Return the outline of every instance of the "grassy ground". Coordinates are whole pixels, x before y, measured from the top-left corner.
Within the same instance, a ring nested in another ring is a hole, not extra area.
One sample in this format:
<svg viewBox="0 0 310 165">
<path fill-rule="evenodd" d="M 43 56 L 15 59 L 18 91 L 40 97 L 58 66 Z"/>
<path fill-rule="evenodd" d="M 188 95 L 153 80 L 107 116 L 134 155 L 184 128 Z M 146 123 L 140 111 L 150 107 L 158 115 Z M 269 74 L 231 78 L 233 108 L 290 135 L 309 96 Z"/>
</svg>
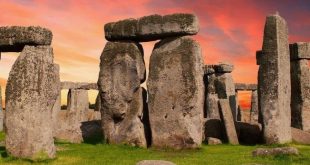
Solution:
<svg viewBox="0 0 310 165">
<path fill-rule="evenodd" d="M 137 161 L 148 159 L 158 159 L 171 161 L 179 165 L 186 165 L 225 164 L 233 165 L 234 164 L 271 164 L 310 164 L 310 145 L 306 145 L 290 144 L 290 145 L 298 148 L 301 154 L 298 156 L 287 156 L 285 155 L 273 157 L 255 158 L 251 157 L 251 153 L 255 148 L 263 146 L 241 146 L 223 145 L 213 146 L 203 145 L 201 149 L 193 150 L 191 151 L 187 150 L 179 151 L 165 150 L 145 149 L 127 146 L 102 144 L 103 143 L 93 144 L 73 144 L 62 142 L 57 142 L 56 144 L 58 149 L 57 154 L 57 158 L 53 160 L 47 160 L 39 162 L 32 162 L 28 160 L 15 159 L 6 155 L 5 147 L 0 147 L 0 164 L 46 164 L 65 165 L 69 164 L 76 165 L 80 164 L 83 165 L 135 165 Z M 0 132 L 0 141 L 4 139 L 4 134 Z"/>
</svg>

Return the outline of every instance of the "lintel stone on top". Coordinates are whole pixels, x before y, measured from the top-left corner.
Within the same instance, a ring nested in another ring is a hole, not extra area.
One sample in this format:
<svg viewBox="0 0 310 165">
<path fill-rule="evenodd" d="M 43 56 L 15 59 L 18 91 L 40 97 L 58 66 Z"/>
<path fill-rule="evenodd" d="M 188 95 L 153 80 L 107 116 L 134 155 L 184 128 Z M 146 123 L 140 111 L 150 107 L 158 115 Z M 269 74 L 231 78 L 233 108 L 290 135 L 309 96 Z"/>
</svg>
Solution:
<svg viewBox="0 0 310 165">
<path fill-rule="evenodd" d="M 289 45 L 290 51 L 290 60 L 308 59 L 310 59 L 310 43 L 308 42 L 296 42 L 298 43 L 294 43 Z"/>
<path fill-rule="evenodd" d="M 168 37 L 172 37 L 188 35 L 194 35 L 198 33 L 199 29 L 199 24 L 197 16 L 192 14 L 178 13 L 177 14 L 165 15 L 166 16 L 156 15 L 157 14 L 143 17 L 136 19 L 131 18 L 129 19 L 121 20 L 117 22 L 112 22 L 105 24 L 104 28 L 105 32 L 105 37 L 108 41 L 131 40 L 140 42 L 147 41 L 152 41 Z"/>
<path fill-rule="evenodd" d="M 251 84 L 239 83 L 235 83 L 235 90 L 252 91 L 257 90 L 257 84 Z"/>
<path fill-rule="evenodd" d="M 43 28 L 39 26 L 30 26 L 26 27 L 22 26 L 2 26 L 4 27 L 0 27 L 0 52 L 21 52 L 23 49 L 25 45 L 35 46 L 40 45 L 51 45 L 52 40 L 52 36 L 53 36 L 51 31 L 45 28 Z"/>
<path fill-rule="evenodd" d="M 93 83 L 81 82 L 75 82 L 63 81 L 65 82 L 61 82 L 61 89 L 77 89 L 92 90 L 98 90 L 98 88 L 97 83 Z"/>
</svg>

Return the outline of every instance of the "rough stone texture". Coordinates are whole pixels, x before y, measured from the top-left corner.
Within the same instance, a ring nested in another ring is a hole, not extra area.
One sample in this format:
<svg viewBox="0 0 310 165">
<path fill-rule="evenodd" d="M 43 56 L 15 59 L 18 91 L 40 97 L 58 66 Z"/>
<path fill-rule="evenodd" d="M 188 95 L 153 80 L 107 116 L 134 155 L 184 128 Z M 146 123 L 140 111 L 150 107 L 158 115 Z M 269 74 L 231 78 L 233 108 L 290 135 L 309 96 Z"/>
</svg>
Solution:
<svg viewBox="0 0 310 165">
<path fill-rule="evenodd" d="M 230 108 L 232 111 L 234 121 L 238 120 L 237 119 L 237 104 L 235 95 L 236 93 L 233 79 L 231 73 L 217 73 L 216 76 L 215 85 L 219 100 L 220 99 L 228 99 L 230 104 Z"/>
<path fill-rule="evenodd" d="M 254 157 L 261 156 L 268 156 L 285 155 L 298 155 L 299 153 L 297 149 L 298 148 L 292 147 L 279 147 L 277 148 L 258 148 L 253 151 L 252 154 Z"/>
<path fill-rule="evenodd" d="M 97 83 L 93 83 L 81 82 L 75 82 L 63 81 L 65 82 L 61 82 L 61 89 L 77 89 L 92 90 L 98 90 L 98 88 Z"/>
<path fill-rule="evenodd" d="M 242 109 L 240 105 L 239 107 L 241 116 L 240 120 L 241 119 L 240 121 L 243 122 L 250 123 L 250 110 L 246 109 Z"/>
<path fill-rule="evenodd" d="M 216 73 L 231 73 L 233 71 L 234 67 L 235 66 L 229 63 L 221 63 L 217 65 L 214 65 L 214 69 Z"/>
<path fill-rule="evenodd" d="M 143 51 L 140 44 L 132 42 L 108 42 L 105 47 L 101 56 L 100 69 L 98 85 L 101 101 L 101 108 L 102 124 L 105 140 L 109 143 L 117 143 L 115 144 L 123 143 L 136 146 L 146 147 L 146 142 L 143 123 L 142 122 L 143 107 L 144 103 L 142 94 L 142 90 L 139 83 L 145 81 L 145 68 L 143 58 Z"/>
<path fill-rule="evenodd" d="M 50 45 L 52 41 L 52 32 L 48 29 L 37 26 L 36 27 L 32 26 L 27 27 L 15 26 L 7 26 L 3 27 L 0 27 L 0 52 L 18 52 L 22 51 L 25 45 L 31 45 L 35 46 L 40 45 Z"/>
<path fill-rule="evenodd" d="M 51 158 L 55 157 L 55 149 L 53 137 L 52 118 L 52 109 L 59 93 L 58 92 L 60 81 L 58 76 L 55 71 L 56 69 L 53 63 L 53 52 L 51 47 L 47 46 L 25 46 L 20 55 L 15 62 L 10 72 L 7 84 L 6 93 L 6 109 L 5 122 L 6 140 L 5 140 L 7 152 L 15 157 L 35 159 L 39 157 L 46 157 Z"/>
<path fill-rule="evenodd" d="M 205 65 L 204 67 L 204 71 L 205 75 L 215 74 L 213 73 L 215 73 L 214 66 L 215 65 Z"/>
<path fill-rule="evenodd" d="M 289 45 L 290 51 L 290 58 L 291 60 L 308 59 L 309 61 L 310 57 L 310 43 L 302 42 L 296 42 L 298 43 L 294 43 Z"/>
<path fill-rule="evenodd" d="M 263 122 L 264 138 L 267 144 L 287 143 L 291 141 L 291 119 L 290 104 L 291 96 L 290 63 L 288 40 L 288 29 L 285 20 L 278 15 L 267 16 L 264 32 L 264 37 L 262 51 L 264 55 L 260 59 L 260 64 L 258 74 L 258 92 L 260 108 L 262 113 Z"/>
<path fill-rule="evenodd" d="M 3 109 L 2 106 L 2 90 L 0 85 L 0 131 L 3 131 L 4 115 Z"/>
<path fill-rule="evenodd" d="M 227 138 L 229 143 L 236 145 L 239 144 L 238 139 L 238 138 L 235 127 L 234 121 L 231 110 L 229 100 L 227 99 L 220 99 L 219 102 L 222 118 L 222 119 L 224 122 Z"/>
<path fill-rule="evenodd" d="M 253 123 L 258 123 L 259 110 L 258 109 L 258 97 L 257 90 L 253 91 L 252 90 L 251 97 L 251 103 L 250 118 L 250 122 Z"/>
<path fill-rule="evenodd" d="M 235 90 L 249 91 L 252 90 L 252 91 L 257 90 L 257 84 L 251 84 L 239 83 L 235 83 Z"/>
<path fill-rule="evenodd" d="M 308 63 L 308 60 L 304 59 L 301 60 L 291 61 L 291 87 L 292 91 L 291 94 L 291 122 L 292 127 L 293 127 L 307 131 L 310 131 L 310 71 Z"/>
<path fill-rule="evenodd" d="M 139 162 L 135 165 L 177 165 L 173 163 L 168 161 L 158 160 L 144 160 Z"/>
<path fill-rule="evenodd" d="M 128 40 L 141 41 L 149 41 L 161 39 L 168 37 L 173 37 L 185 35 L 193 35 L 198 33 L 199 29 L 199 24 L 198 19 L 195 15 L 191 14 L 173 14 L 171 15 L 164 15 L 166 16 L 154 15 L 147 16 L 137 19 L 127 19 L 116 22 L 106 24 L 104 28 L 105 32 L 105 38 L 110 41 Z"/>
<path fill-rule="evenodd" d="M 67 110 L 70 111 L 75 112 L 79 121 L 87 121 L 87 117 L 89 106 L 89 104 L 88 91 L 83 89 L 70 89 L 68 93 L 67 100 Z"/>
<path fill-rule="evenodd" d="M 236 130 L 238 135 L 238 139 L 241 144 L 252 145 L 257 144 L 262 142 L 262 127 L 260 124 L 256 123 L 250 123 L 240 122 L 236 122 Z"/>
<path fill-rule="evenodd" d="M 208 145 L 217 145 L 222 144 L 222 141 L 219 139 L 210 137 L 207 139 Z"/>
<path fill-rule="evenodd" d="M 204 76 L 204 80 L 206 93 L 205 110 L 205 117 L 210 118 L 216 119 L 220 119 L 220 117 L 218 105 L 218 97 L 216 89 L 215 82 L 217 78 L 215 74 L 210 74 Z M 206 65 L 205 68 L 206 70 Z M 206 72 L 204 73 L 206 74 Z"/>
<path fill-rule="evenodd" d="M 168 38 L 161 41 L 156 44 L 151 56 L 148 83 L 147 83 L 149 95 L 148 106 L 150 117 L 150 123 L 152 131 L 152 147 L 163 148 L 168 147 L 176 149 L 189 148 L 196 148 L 200 146 L 202 141 L 202 134 L 204 102 L 205 101 L 204 94 L 205 91 L 203 79 L 204 73 L 203 66 L 203 62 L 201 54 L 201 49 L 198 43 L 189 37 L 181 37 L 177 38 Z"/>
<path fill-rule="evenodd" d="M 293 141 L 301 144 L 310 144 L 310 132 L 308 132 L 298 129 L 292 127 L 291 130 L 292 128 L 291 132 L 292 130 L 292 137 Z"/>
<path fill-rule="evenodd" d="M 53 131 L 53 136 L 54 138 L 56 134 L 56 130 L 57 128 L 59 123 L 58 122 L 57 116 L 61 109 L 61 94 L 60 85 L 60 81 L 57 83 L 59 83 L 58 87 L 59 87 L 57 90 L 58 93 L 57 98 L 53 106 L 52 111 L 52 115 Z M 57 76 L 57 79 L 60 80 L 60 69 L 58 64 L 56 64 L 54 65 L 55 69 L 54 71 Z"/>
</svg>

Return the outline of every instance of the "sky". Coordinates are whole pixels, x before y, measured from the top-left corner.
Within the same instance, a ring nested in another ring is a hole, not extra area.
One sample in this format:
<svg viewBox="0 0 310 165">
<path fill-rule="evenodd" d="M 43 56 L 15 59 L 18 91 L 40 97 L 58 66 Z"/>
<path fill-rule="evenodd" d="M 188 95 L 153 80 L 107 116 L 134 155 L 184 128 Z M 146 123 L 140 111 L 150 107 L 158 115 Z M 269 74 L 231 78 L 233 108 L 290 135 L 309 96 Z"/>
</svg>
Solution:
<svg viewBox="0 0 310 165">
<path fill-rule="evenodd" d="M 0 26 L 6 26 L 15 25 L 28 26 L 33 25 L 45 27 L 49 29 L 53 32 L 53 39 L 52 44 L 54 51 L 54 62 L 60 65 L 60 73 L 61 81 L 92 82 L 97 82 L 99 70 L 99 58 L 106 42 L 104 35 L 103 27 L 106 23 L 128 18 L 137 18 L 152 14 L 193 13 L 198 16 L 200 24 L 200 32 L 194 38 L 200 43 L 205 64 L 215 64 L 219 62 L 229 62 L 234 64 L 235 68 L 232 74 L 235 82 L 250 83 L 257 83 L 257 71 L 258 67 L 255 60 L 255 54 L 256 50 L 260 50 L 262 46 L 263 30 L 266 16 L 277 11 L 286 19 L 289 29 L 289 40 L 291 43 L 299 41 L 310 41 L 310 0 L 210 0 L 112 0 L 4 0 L 0 0 Z M 0 64 L 0 82 L 3 98 L 5 85 L 10 69 L 19 53 L 2 53 Z M 147 68 L 149 63 L 149 58 L 154 45 L 158 41 L 142 43 L 145 52 L 144 56 Z M 240 104 L 246 109 L 250 106 L 250 97 L 249 92 L 244 92 L 239 95 Z M 89 93 L 91 102 L 93 102 L 96 95 L 94 91 Z"/>
</svg>

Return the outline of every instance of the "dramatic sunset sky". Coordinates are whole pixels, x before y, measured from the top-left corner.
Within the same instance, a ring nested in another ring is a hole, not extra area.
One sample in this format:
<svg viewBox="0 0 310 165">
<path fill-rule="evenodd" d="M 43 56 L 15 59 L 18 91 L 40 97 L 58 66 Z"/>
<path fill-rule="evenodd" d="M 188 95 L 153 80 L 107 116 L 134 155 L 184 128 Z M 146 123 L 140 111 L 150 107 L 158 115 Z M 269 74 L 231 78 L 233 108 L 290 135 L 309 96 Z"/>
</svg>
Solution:
<svg viewBox="0 0 310 165">
<path fill-rule="evenodd" d="M 289 38 L 290 42 L 302 41 L 310 41 L 310 0 L 192 0 L 77 0 L 0 0 L 0 26 L 19 25 L 25 26 L 32 25 L 37 25 L 48 28 L 53 31 L 53 40 L 52 45 L 54 49 L 55 62 L 60 64 L 61 81 L 70 81 L 97 82 L 99 70 L 99 58 L 106 42 L 103 29 L 104 24 L 109 22 L 132 17 L 133 18 L 154 14 L 167 14 L 184 12 L 187 13 L 195 13 L 198 17 L 200 21 L 200 32 L 194 38 L 200 42 L 202 48 L 204 60 L 206 64 L 210 64 L 217 63 L 221 61 L 228 61 L 235 65 L 235 69 L 233 73 L 234 82 L 256 83 L 257 79 L 257 68 L 255 60 L 255 51 L 261 49 L 262 44 L 263 30 L 266 15 L 279 11 L 280 15 L 287 20 L 289 28 Z M 2 94 L 4 98 L 5 83 L 7 79 L 11 67 L 18 54 L 10 53 L 3 53 L 0 63 L 0 83 L 3 90 Z M 151 51 L 155 42 L 148 42 L 143 44 L 145 51 L 145 60 L 148 68 Z M 240 97 L 241 104 L 245 107 L 248 106 L 249 94 L 243 93 Z M 92 101 L 95 94 L 90 94 Z"/>
</svg>

